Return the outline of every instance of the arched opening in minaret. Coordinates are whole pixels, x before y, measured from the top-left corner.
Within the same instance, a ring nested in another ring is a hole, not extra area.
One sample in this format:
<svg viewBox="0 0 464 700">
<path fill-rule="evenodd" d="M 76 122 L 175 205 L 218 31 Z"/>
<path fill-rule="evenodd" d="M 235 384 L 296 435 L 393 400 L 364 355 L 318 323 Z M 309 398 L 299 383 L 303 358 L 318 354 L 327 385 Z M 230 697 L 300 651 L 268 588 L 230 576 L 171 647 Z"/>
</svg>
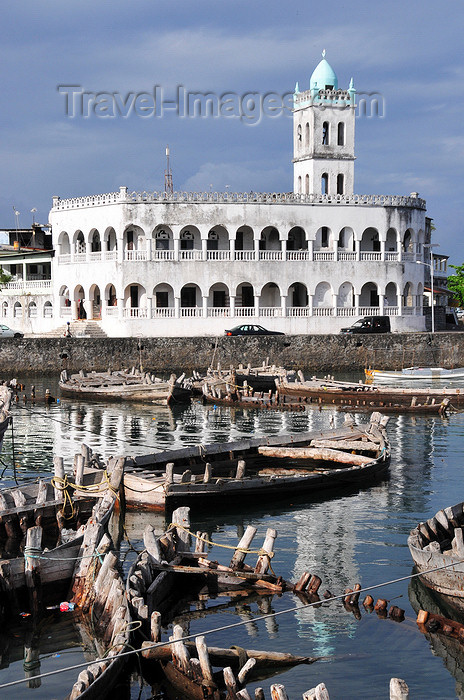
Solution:
<svg viewBox="0 0 464 700">
<path fill-rule="evenodd" d="M 325 121 L 324 123 L 323 121 L 322 132 L 322 145 L 329 145 L 329 122 Z"/>
<path fill-rule="evenodd" d="M 298 194 L 302 194 L 302 180 L 301 176 L 298 176 Z"/>
<path fill-rule="evenodd" d="M 346 145 L 345 144 L 345 126 L 344 122 L 340 122 L 338 123 L 337 136 L 337 145 L 342 146 Z"/>
<path fill-rule="evenodd" d="M 338 174 L 337 177 L 337 194 L 341 195 L 342 194 L 344 193 L 344 175 L 342 174 Z"/>
<path fill-rule="evenodd" d="M 321 179 L 321 192 L 324 196 L 324 194 L 328 194 L 328 173 L 323 173 Z"/>
<path fill-rule="evenodd" d="M 305 194 L 308 195 L 309 193 L 309 176 L 310 175 L 306 174 L 305 179 Z"/>
<path fill-rule="evenodd" d="M 308 121 L 305 126 L 305 145 L 308 150 L 310 143 L 310 129 Z"/>
</svg>

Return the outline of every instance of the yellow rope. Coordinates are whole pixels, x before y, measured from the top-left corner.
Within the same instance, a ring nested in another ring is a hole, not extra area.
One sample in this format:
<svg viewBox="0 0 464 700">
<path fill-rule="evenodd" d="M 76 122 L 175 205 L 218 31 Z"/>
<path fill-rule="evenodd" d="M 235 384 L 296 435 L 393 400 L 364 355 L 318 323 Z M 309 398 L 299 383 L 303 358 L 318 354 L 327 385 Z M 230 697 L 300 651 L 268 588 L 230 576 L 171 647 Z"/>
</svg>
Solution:
<svg viewBox="0 0 464 700">
<path fill-rule="evenodd" d="M 70 520 L 74 518 L 76 512 L 72 498 L 69 492 L 69 488 L 76 490 L 83 491 L 87 491 L 92 494 L 98 494 L 108 490 L 112 491 L 115 496 L 118 497 L 118 491 L 112 487 L 106 470 L 104 470 L 101 481 L 95 484 L 83 485 L 79 485 L 71 481 L 66 473 L 63 478 L 55 476 L 51 478 L 51 483 L 54 488 L 63 492 L 63 507 L 62 511 L 65 519 Z M 69 506 L 71 510 L 71 514 L 68 516 L 65 515 L 66 506 Z"/>
<path fill-rule="evenodd" d="M 223 544 L 215 543 L 208 539 L 194 533 L 189 530 L 185 527 L 179 524 L 175 523 L 171 523 L 167 529 L 168 530 L 173 527 L 185 531 L 193 537 L 209 545 L 227 549 L 230 549 L 247 554 L 256 554 L 260 556 L 266 556 L 271 560 L 274 556 L 274 552 L 269 552 L 262 548 L 256 550 L 236 547 L 232 545 L 227 545 Z"/>
</svg>

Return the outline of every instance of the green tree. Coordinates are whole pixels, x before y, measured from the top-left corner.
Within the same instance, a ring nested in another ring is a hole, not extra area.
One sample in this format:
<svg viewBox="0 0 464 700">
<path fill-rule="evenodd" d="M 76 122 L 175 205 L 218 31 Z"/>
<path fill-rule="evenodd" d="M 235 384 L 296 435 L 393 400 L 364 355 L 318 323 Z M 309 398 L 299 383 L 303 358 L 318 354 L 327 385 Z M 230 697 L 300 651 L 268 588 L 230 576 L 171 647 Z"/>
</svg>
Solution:
<svg viewBox="0 0 464 700">
<path fill-rule="evenodd" d="M 10 274 L 5 272 L 1 266 L 0 267 L 0 291 L 4 285 L 8 283 L 11 279 L 11 275 Z"/>
<path fill-rule="evenodd" d="M 458 302 L 459 306 L 464 307 L 464 264 L 460 266 L 450 265 L 456 272 L 455 274 L 448 277 L 447 284 L 449 290 L 453 293 L 454 297 Z"/>
</svg>

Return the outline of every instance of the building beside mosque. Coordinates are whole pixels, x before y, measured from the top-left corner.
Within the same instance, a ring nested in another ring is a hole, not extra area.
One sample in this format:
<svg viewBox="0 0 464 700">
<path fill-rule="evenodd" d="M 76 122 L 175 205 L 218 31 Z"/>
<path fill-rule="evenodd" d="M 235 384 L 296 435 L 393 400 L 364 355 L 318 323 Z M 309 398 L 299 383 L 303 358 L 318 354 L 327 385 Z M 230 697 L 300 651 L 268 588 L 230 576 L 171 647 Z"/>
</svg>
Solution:
<svg viewBox="0 0 464 700">
<path fill-rule="evenodd" d="M 25 332 L 62 327 L 69 320 L 84 317 L 95 320 L 109 336 L 146 336 L 223 335 L 224 329 L 248 322 L 290 334 L 334 333 L 365 315 L 390 315 L 393 331 L 424 330 L 423 302 L 425 265 L 429 259 L 430 226 L 425 203 L 415 192 L 407 196 L 354 194 L 356 92 L 352 79 L 347 89 L 339 88 L 336 74 L 324 57 L 314 71 L 307 89 L 295 88 L 293 118 L 293 191 L 281 193 L 249 193 L 131 192 L 126 186 L 112 193 L 64 199 L 54 196 L 50 217 L 54 255 L 50 255 L 50 286 L 15 298 L 14 307 L 8 300 L 8 288 L 2 289 L 2 318 L 14 317 L 16 328 L 21 318 Z M 34 303 L 34 318 L 29 314 Z"/>
</svg>

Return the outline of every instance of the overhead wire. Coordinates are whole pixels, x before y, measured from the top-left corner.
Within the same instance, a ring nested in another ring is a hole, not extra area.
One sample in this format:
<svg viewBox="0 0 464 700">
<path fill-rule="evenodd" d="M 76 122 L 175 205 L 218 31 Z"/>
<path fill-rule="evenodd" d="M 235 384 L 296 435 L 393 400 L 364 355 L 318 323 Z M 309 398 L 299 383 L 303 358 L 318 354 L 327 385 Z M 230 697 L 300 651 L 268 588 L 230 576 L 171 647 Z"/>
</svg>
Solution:
<svg viewBox="0 0 464 700">
<path fill-rule="evenodd" d="M 204 636 L 277 617 L 288 613 L 295 612 L 316 606 L 320 606 L 321 603 L 328 603 L 345 598 L 347 594 L 344 592 L 330 597 L 326 599 L 295 606 L 276 612 L 270 613 L 222 626 L 192 634 L 186 635 L 180 638 L 176 638 L 176 642 L 183 642 L 191 640 L 199 636 Z M 355 594 L 360 594 L 398 583 L 441 570 L 449 568 L 457 564 L 463 564 L 464 560 L 451 563 L 424 571 L 411 574 L 361 588 Z M 90 663 L 87 661 L 60 669 L 57 669 L 35 676 L 34 679 L 39 680 L 62 673 L 88 667 Z M 3 684 L 0 684 L 0 689 L 16 686 L 26 682 L 30 682 L 31 678 L 23 678 Z M 144 646 L 143 651 L 146 651 L 169 645 L 171 642 L 167 640 L 162 642 L 159 642 Z M 132 655 L 141 653 L 143 649 L 133 649 L 126 652 L 122 652 L 113 658 L 124 658 Z M 107 661 L 107 657 L 93 660 L 91 663 L 96 663 Z"/>
</svg>

